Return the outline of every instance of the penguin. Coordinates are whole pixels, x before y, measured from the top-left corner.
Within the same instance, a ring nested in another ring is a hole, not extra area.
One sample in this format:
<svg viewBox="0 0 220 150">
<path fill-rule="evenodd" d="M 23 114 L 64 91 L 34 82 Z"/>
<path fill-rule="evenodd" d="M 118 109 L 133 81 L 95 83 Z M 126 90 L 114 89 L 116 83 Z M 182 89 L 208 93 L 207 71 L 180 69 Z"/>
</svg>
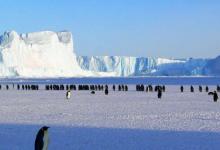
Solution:
<svg viewBox="0 0 220 150">
<path fill-rule="evenodd" d="M 108 95 L 109 91 L 108 92 L 108 88 L 105 88 L 105 95 Z"/>
<path fill-rule="evenodd" d="M 136 91 L 139 91 L 139 85 L 136 85 Z"/>
<path fill-rule="evenodd" d="M 166 90 L 166 86 L 164 84 L 162 87 L 162 92 L 165 92 Z"/>
<path fill-rule="evenodd" d="M 146 86 L 146 92 L 148 92 L 148 86 Z"/>
<path fill-rule="evenodd" d="M 9 86 L 7 85 L 6 84 L 6 89 L 9 90 Z"/>
<path fill-rule="evenodd" d="M 91 91 L 91 94 L 95 94 L 95 91 Z"/>
<path fill-rule="evenodd" d="M 113 85 L 113 91 L 115 91 L 115 85 Z"/>
<path fill-rule="evenodd" d="M 125 91 L 128 91 L 128 87 L 129 86 L 125 85 Z"/>
<path fill-rule="evenodd" d="M 191 93 L 192 92 L 194 92 L 194 87 L 192 85 L 190 88 Z"/>
<path fill-rule="evenodd" d="M 218 84 L 217 87 L 217 92 L 220 92 L 220 86 Z"/>
<path fill-rule="evenodd" d="M 17 88 L 17 90 L 20 90 L 20 85 L 18 83 Z"/>
<path fill-rule="evenodd" d="M 149 91 L 152 92 L 153 92 L 153 86 L 151 85 L 149 85 Z"/>
<path fill-rule="evenodd" d="M 206 92 L 209 92 L 209 88 L 210 87 L 206 86 Z"/>
<path fill-rule="evenodd" d="M 202 92 L 202 86 L 199 86 L 199 92 Z"/>
<path fill-rule="evenodd" d="M 71 93 L 69 89 L 66 93 L 66 99 L 70 99 Z"/>
<path fill-rule="evenodd" d="M 212 92 L 209 92 L 208 95 L 213 95 L 213 101 L 216 102 L 217 102 L 218 98 L 218 95 L 216 91 Z"/>
<path fill-rule="evenodd" d="M 180 89 L 183 94 L 184 91 L 184 87 L 182 86 L 181 85 Z"/>
<path fill-rule="evenodd" d="M 158 93 L 158 99 L 161 99 L 162 95 L 162 89 L 160 88 L 157 89 Z"/>
<path fill-rule="evenodd" d="M 121 91 L 121 85 L 118 85 L 118 91 Z"/>
<path fill-rule="evenodd" d="M 48 129 L 51 127 L 43 126 L 38 132 L 36 136 L 35 143 L 35 150 L 48 150 L 49 140 Z"/>
</svg>

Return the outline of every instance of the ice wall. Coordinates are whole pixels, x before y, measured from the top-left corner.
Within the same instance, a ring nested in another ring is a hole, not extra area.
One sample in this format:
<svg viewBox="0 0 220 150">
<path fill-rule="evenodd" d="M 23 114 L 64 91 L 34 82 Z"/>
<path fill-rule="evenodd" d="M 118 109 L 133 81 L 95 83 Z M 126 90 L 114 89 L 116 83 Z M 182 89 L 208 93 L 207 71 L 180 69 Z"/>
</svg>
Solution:
<svg viewBox="0 0 220 150">
<path fill-rule="evenodd" d="M 29 77 L 61 77 L 84 76 L 88 76 L 93 74 L 87 71 L 82 70 L 79 66 L 76 60 L 76 56 L 73 49 L 73 45 L 72 34 L 69 32 L 57 32 L 47 31 L 31 33 L 23 34 L 19 34 L 14 31 L 9 32 L 5 32 L 0 38 L 0 76 L 7 76 L 12 77 L 10 76 Z"/>
<path fill-rule="evenodd" d="M 77 60 L 82 69 L 93 71 L 100 72 L 98 71 L 107 72 L 115 72 L 116 76 L 171 76 L 197 76 L 208 75 L 204 72 L 204 68 L 209 60 L 207 59 L 175 59 L 159 58 L 155 58 L 147 57 L 149 58 L 140 57 L 136 57 L 114 56 L 90 56 L 92 57 L 84 56 L 77 56 Z"/>
<path fill-rule="evenodd" d="M 72 35 L 70 32 L 56 32 L 48 31 L 20 34 L 14 31 L 6 32 L 0 37 L 0 77 L 38 77 L 42 78 L 49 77 L 71 77 L 94 76 L 98 77 L 107 76 L 184 76 L 210 76 L 220 75 L 219 64 L 219 56 L 215 59 L 178 59 L 156 58 L 146 57 L 148 58 L 138 57 L 112 56 L 76 56 L 74 51 Z"/>
</svg>

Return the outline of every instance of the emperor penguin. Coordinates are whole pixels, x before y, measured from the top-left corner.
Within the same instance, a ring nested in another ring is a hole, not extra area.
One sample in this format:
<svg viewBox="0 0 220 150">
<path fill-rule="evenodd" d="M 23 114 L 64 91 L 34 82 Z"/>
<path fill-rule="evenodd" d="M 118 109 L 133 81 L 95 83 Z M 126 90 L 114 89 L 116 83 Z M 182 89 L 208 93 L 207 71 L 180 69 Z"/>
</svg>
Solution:
<svg viewBox="0 0 220 150">
<path fill-rule="evenodd" d="M 209 92 L 208 95 L 213 95 L 213 101 L 216 102 L 217 102 L 218 98 L 218 95 L 216 91 L 212 92 Z"/>
<path fill-rule="evenodd" d="M 49 140 L 48 129 L 51 127 L 43 126 L 38 132 L 36 136 L 35 143 L 35 150 L 48 150 Z"/>
<path fill-rule="evenodd" d="M 66 93 L 66 99 L 70 99 L 71 95 L 71 93 L 69 89 Z"/>
<path fill-rule="evenodd" d="M 158 90 L 158 99 L 161 99 L 162 95 L 162 90 L 160 86 L 159 85 L 157 92 Z"/>
</svg>

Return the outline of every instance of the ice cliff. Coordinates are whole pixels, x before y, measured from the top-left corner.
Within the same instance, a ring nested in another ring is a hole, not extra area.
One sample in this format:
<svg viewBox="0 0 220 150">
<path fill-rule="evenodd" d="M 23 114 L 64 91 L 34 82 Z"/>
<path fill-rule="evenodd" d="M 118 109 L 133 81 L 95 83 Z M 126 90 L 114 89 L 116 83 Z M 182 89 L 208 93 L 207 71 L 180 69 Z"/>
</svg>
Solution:
<svg viewBox="0 0 220 150">
<path fill-rule="evenodd" d="M 0 77 L 72 77 L 95 76 L 101 77 L 102 76 L 175 76 L 220 76 L 220 57 L 213 59 L 195 59 L 191 58 L 187 59 L 182 59 L 152 58 L 116 56 L 76 56 L 75 51 L 74 53 L 72 34 L 69 32 L 58 32 L 46 31 L 23 34 L 19 34 L 13 30 L 9 32 L 5 32 L 0 38 Z"/>
<path fill-rule="evenodd" d="M 53 32 L 49 31 L 21 34 L 20 35 L 14 31 L 6 32 L 0 37 L 0 76 L 5 77 L 17 76 L 22 77 L 63 77 L 82 76 L 86 76 L 93 75 L 91 72 L 82 70 L 78 64 L 76 60 L 76 56 L 73 49 L 73 45 L 72 34 L 69 32 Z"/>
<path fill-rule="evenodd" d="M 198 76 L 209 75 L 207 70 L 204 70 L 205 67 L 207 67 L 207 63 L 211 60 L 207 59 L 192 59 L 194 58 L 186 59 L 175 59 L 157 58 L 153 58 L 147 57 L 149 58 L 139 57 L 134 57 L 112 56 L 90 56 L 92 57 L 84 56 L 79 56 L 78 55 L 77 60 L 82 69 L 93 71 L 111 72 L 115 72 L 116 76 Z"/>
</svg>

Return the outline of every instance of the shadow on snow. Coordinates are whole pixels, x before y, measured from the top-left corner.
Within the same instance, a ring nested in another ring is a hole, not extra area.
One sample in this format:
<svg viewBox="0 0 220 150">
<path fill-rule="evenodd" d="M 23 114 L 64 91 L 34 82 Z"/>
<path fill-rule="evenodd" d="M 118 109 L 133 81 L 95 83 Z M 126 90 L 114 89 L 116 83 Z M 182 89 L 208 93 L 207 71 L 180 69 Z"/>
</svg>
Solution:
<svg viewBox="0 0 220 150">
<path fill-rule="evenodd" d="M 180 149 L 189 150 L 201 150 L 206 149 L 215 150 L 219 149 L 220 145 L 220 133 L 207 132 L 173 131 L 148 130 L 134 129 L 101 128 L 85 127 L 51 126 L 49 130 L 50 137 L 50 141 L 49 150 L 115 150 L 173 150 L 182 150 Z M 37 125 L 9 124 L 0 124 L 0 150 L 29 150 L 34 149 L 34 142 L 36 134 L 41 126 Z"/>
</svg>

